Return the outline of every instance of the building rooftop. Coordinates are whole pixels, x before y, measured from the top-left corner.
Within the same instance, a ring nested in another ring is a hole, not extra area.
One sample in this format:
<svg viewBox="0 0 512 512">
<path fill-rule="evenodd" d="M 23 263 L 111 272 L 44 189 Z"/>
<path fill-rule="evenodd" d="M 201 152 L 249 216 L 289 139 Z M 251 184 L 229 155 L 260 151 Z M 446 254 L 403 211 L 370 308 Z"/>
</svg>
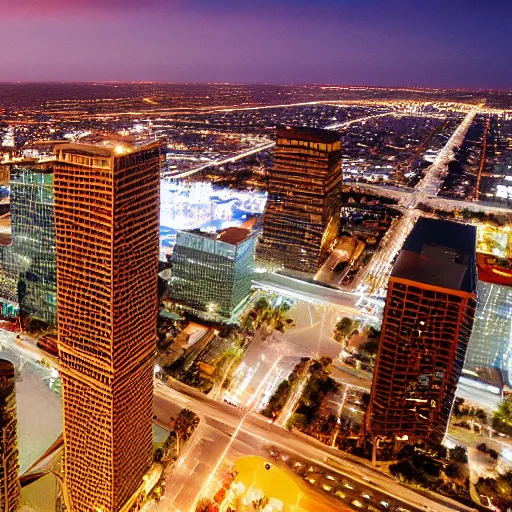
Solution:
<svg viewBox="0 0 512 512">
<path fill-rule="evenodd" d="M 392 269 L 391 276 L 439 287 L 463 291 L 469 293 L 476 293 L 477 274 L 476 269 L 476 228 L 473 226 L 434 219 L 420 218 L 405 242 Z"/>
<path fill-rule="evenodd" d="M 250 230 L 242 227 L 230 227 L 218 233 L 217 239 L 223 242 L 233 245 L 237 245 L 244 241 L 250 236 L 251 232 Z"/>
<path fill-rule="evenodd" d="M 192 235 L 213 240 L 217 240 L 234 246 L 237 246 L 251 236 L 255 234 L 253 230 L 243 227 L 230 227 L 218 232 L 214 233 L 202 231 L 198 229 L 186 230 L 178 230 L 178 233 L 182 233 L 188 235 Z"/>
<path fill-rule="evenodd" d="M 325 143 L 333 143 L 339 141 L 341 137 L 339 132 L 317 128 L 301 127 L 285 127 L 277 129 L 277 138 L 283 138 L 308 142 Z"/>
<path fill-rule="evenodd" d="M 56 145 L 54 151 L 58 155 L 62 153 L 70 153 L 84 156 L 115 157 L 123 156 L 123 155 L 152 147 L 160 144 L 154 141 L 140 144 L 141 143 L 126 142 L 117 138 L 112 139 L 108 139 L 96 144 L 74 143 L 65 143 Z"/>
<path fill-rule="evenodd" d="M 485 282 L 499 285 L 512 287 L 512 258 L 501 258 L 491 255 L 477 252 L 477 257 L 478 279 Z"/>
</svg>

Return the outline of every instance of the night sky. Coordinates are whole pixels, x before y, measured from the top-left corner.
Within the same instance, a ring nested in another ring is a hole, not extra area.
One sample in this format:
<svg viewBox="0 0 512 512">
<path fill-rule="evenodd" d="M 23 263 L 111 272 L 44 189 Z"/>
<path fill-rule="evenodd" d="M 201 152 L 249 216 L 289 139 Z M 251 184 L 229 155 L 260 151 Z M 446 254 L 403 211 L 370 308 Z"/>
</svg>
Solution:
<svg viewBox="0 0 512 512">
<path fill-rule="evenodd" d="M 127 80 L 140 81 L 270 83 L 321 83 L 356 85 L 414 85 L 434 87 L 512 88 L 512 0 L 143 0 L 0 0 L 0 80 L 87 80 Z"/>
</svg>

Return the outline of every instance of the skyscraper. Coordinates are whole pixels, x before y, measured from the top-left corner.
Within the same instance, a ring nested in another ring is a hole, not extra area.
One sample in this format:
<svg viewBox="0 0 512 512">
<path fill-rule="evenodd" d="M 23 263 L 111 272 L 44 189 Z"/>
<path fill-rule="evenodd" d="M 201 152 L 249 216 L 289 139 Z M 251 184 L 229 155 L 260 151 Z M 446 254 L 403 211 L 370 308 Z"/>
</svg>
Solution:
<svg viewBox="0 0 512 512">
<path fill-rule="evenodd" d="M 100 146 L 69 144 L 57 146 L 54 179 L 57 274 L 59 354 L 63 387 L 64 419 L 64 477 L 72 511 L 119 511 L 142 483 L 142 477 L 150 466 L 152 454 L 152 359 L 156 345 L 157 281 L 159 237 L 159 146 L 155 143 L 147 146 Z"/>
<path fill-rule="evenodd" d="M 0 295 L 9 300 L 17 299 L 22 317 L 34 317 L 54 326 L 56 319 L 56 279 L 55 240 L 53 202 L 53 163 L 31 163 L 11 165 L 10 172 L 10 191 L 12 242 L 11 246 L 0 246 L 1 264 Z"/>
<path fill-rule="evenodd" d="M 420 218 L 405 243 L 394 265 L 390 276 L 369 409 L 367 416 L 367 429 L 373 437 L 380 436 L 395 441 L 401 439 L 411 442 L 426 441 L 440 442 L 447 427 L 457 384 L 462 371 L 476 307 L 476 229 L 472 226 L 430 219 Z"/>
<path fill-rule="evenodd" d="M 265 262 L 286 268 L 310 273 L 316 271 L 332 242 L 338 234 L 339 224 L 339 203 L 341 180 L 341 143 L 339 133 L 327 130 L 308 128 L 286 128 L 277 130 L 277 139 L 274 154 L 274 163 L 268 177 L 268 199 L 264 215 L 263 230 L 257 249 L 257 257 Z"/>
<path fill-rule="evenodd" d="M 19 464 L 17 430 L 15 390 L 15 370 L 13 364 L 6 360 L 0 359 L 0 428 L 1 432 L 0 443 L 0 510 L 3 512 L 14 512 L 18 509 L 20 502 Z"/>
<path fill-rule="evenodd" d="M 256 232 L 242 227 L 230 227 L 217 234 L 210 234 L 197 231 L 178 231 L 172 260 L 173 264 L 169 290 L 170 297 L 175 301 L 196 309 L 229 317 L 234 309 L 251 291 Z"/>
</svg>

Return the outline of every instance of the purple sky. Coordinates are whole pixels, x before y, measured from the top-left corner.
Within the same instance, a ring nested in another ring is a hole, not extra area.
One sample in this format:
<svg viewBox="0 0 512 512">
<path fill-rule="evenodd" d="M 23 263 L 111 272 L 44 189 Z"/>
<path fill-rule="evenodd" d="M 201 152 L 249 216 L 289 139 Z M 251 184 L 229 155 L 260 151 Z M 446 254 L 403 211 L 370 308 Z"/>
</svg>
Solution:
<svg viewBox="0 0 512 512">
<path fill-rule="evenodd" d="M 511 0 L 154 0 L 0 0 L 0 80 L 107 80 L 218 81 L 264 83 L 325 83 L 383 85 L 416 85 L 450 87 L 512 88 Z"/>
</svg>

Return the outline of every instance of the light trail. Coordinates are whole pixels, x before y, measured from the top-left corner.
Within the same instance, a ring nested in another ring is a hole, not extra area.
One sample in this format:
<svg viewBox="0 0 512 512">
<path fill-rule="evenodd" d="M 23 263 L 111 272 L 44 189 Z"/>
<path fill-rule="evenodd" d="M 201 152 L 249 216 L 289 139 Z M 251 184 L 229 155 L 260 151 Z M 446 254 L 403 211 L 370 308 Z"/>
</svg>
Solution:
<svg viewBox="0 0 512 512">
<path fill-rule="evenodd" d="M 391 267 L 396 256 L 402 247 L 406 238 L 412 230 L 421 213 L 417 208 L 428 196 L 437 195 L 447 171 L 448 163 L 454 159 L 453 151 L 462 144 L 469 129 L 481 105 L 472 108 L 464 118 L 445 145 L 439 152 L 434 161 L 427 170 L 424 177 L 417 185 L 412 193 L 403 196 L 398 204 L 405 209 L 405 213 L 393 223 L 382 240 L 378 249 L 368 264 L 359 274 L 349 287 L 350 292 L 359 291 L 369 294 L 380 295 L 384 294 Z"/>
<path fill-rule="evenodd" d="M 165 178 L 176 179 L 180 179 L 188 177 L 197 173 L 210 167 L 218 167 L 229 163 L 233 163 L 239 160 L 266 150 L 272 148 L 275 144 L 275 142 L 268 142 L 266 143 L 236 155 L 227 158 L 210 161 L 196 168 L 177 174 L 165 173 L 161 176 Z"/>
<path fill-rule="evenodd" d="M 349 384 L 345 384 L 344 394 L 343 392 L 342 400 L 339 405 L 337 417 L 337 424 L 339 425 L 342 413 L 346 400 L 348 392 L 350 386 Z M 333 440 L 331 445 L 334 449 L 339 432 L 339 427 L 338 427 L 334 436 L 333 435 Z"/>
<path fill-rule="evenodd" d="M 266 375 L 264 379 L 262 379 L 259 385 L 249 403 L 246 411 L 239 423 L 233 432 L 224 450 L 218 459 L 213 469 L 201 488 L 197 496 L 196 502 L 194 504 L 193 509 L 194 511 L 200 498 L 209 495 L 210 487 L 217 472 L 222 462 L 226 457 L 233 444 L 243 427 L 244 422 L 252 411 L 255 402 L 262 390 L 266 382 L 279 363 L 283 356 L 279 356 L 274 363 Z"/>
<path fill-rule="evenodd" d="M 355 119 L 341 123 L 337 123 L 324 127 L 324 129 L 331 130 L 336 130 L 350 126 L 357 123 L 365 122 L 368 120 L 387 116 L 395 114 L 393 112 L 386 112 Z"/>
<path fill-rule="evenodd" d="M 276 145 L 275 141 L 271 141 L 236 155 L 227 158 L 210 161 L 194 169 L 176 174 L 168 173 L 163 174 L 163 178 L 177 179 L 181 179 L 189 177 L 210 167 L 218 167 L 229 163 L 233 163 L 239 160 L 259 153 L 272 148 Z M 368 116 L 330 125 L 323 129 L 337 130 L 372 119 L 392 115 L 401 115 L 391 111 L 387 112 Z M 296 106 L 315 105 L 328 102 L 310 102 L 301 104 L 285 105 L 277 105 L 264 107 L 265 108 L 282 108 L 286 106 Z M 258 110 L 263 107 L 245 107 L 247 108 L 239 109 L 217 110 L 217 112 L 228 112 L 238 110 Z"/>
</svg>

